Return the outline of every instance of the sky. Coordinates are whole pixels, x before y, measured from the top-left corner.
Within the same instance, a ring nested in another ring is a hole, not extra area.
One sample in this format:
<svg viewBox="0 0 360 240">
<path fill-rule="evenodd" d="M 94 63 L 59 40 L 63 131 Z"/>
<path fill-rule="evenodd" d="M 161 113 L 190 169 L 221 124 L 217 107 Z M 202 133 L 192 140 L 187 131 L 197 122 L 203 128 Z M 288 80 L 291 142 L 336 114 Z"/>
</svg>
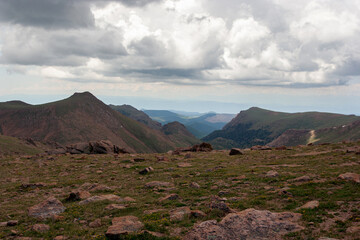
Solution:
<svg viewBox="0 0 360 240">
<path fill-rule="evenodd" d="M 0 0 L 0 101 L 19 99 L 34 104 L 58 100 L 69 96 L 76 92 L 89 91 L 108 104 L 130 104 L 140 109 L 169 109 L 186 111 L 236 113 L 252 106 L 256 106 L 279 111 L 295 112 L 302 111 L 321 111 L 360 115 L 360 0 L 186 0 Z"/>
</svg>

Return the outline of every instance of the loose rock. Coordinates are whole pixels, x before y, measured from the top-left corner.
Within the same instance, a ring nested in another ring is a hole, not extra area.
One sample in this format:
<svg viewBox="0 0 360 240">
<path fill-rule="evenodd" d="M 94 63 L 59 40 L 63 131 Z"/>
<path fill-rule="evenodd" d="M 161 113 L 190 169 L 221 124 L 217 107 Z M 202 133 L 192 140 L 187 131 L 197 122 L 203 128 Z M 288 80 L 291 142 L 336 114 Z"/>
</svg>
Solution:
<svg viewBox="0 0 360 240">
<path fill-rule="evenodd" d="M 149 173 L 155 170 L 151 167 L 148 167 L 144 169 L 139 172 L 139 174 L 144 175 Z"/>
<path fill-rule="evenodd" d="M 46 200 L 34 206 L 29 208 L 28 212 L 28 216 L 42 219 L 50 218 L 61 213 L 65 211 L 66 208 L 63 205 L 60 201 L 53 197 L 51 197 Z"/>
<path fill-rule="evenodd" d="M 127 234 L 141 230 L 144 226 L 139 220 L 137 217 L 133 216 L 126 216 L 122 217 L 117 217 L 112 220 L 112 226 L 109 227 L 106 233 L 106 237 L 110 239 L 117 239 L 122 235 Z"/>
<path fill-rule="evenodd" d="M 173 184 L 168 182 L 154 181 L 150 182 L 149 182 L 145 184 L 145 187 L 150 188 L 154 188 L 169 187 L 173 186 Z"/>
<path fill-rule="evenodd" d="M 297 209 L 313 209 L 319 206 L 319 201 L 315 201 L 317 200 L 308 202 L 302 206 Z"/>
<path fill-rule="evenodd" d="M 78 201 L 86 199 L 92 196 L 91 195 L 88 191 L 73 191 L 75 192 L 71 192 L 66 200 L 69 201 Z"/>
<path fill-rule="evenodd" d="M 216 220 L 212 220 L 206 221 L 194 226 L 192 230 L 184 236 L 183 240 L 212 239 L 222 240 L 235 239 L 255 239 L 259 240 L 272 239 L 282 239 L 282 236 L 289 233 L 299 231 L 304 228 L 295 223 L 301 219 L 301 214 L 288 212 L 280 213 L 273 213 L 269 211 L 263 211 L 252 209 L 248 209 L 241 212 L 233 213 L 229 214 L 221 220 L 218 224 Z"/>
<path fill-rule="evenodd" d="M 229 153 L 230 157 L 232 155 L 243 155 L 244 154 L 241 149 L 237 148 L 232 148 Z"/>
<path fill-rule="evenodd" d="M 93 228 L 97 228 L 102 226 L 102 224 L 101 219 L 95 219 L 95 220 L 89 223 L 89 227 Z"/>
<path fill-rule="evenodd" d="M 339 175 L 339 179 L 350 181 L 357 182 L 355 183 L 360 183 L 360 174 L 352 173 L 347 173 Z"/>
<path fill-rule="evenodd" d="M 185 220 L 183 219 L 187 216 L 190 216 L 191 212 L 190 208 L 188 207 L 182 207 L 171 211 L 170 214 L 170 220 L 175 221 L 180 221 Z"/>
<path fill-rule="evenodd" d="M 271 170 L 266 173 L 266 177 L 272 178 L 275 177 L 279 176 L 279 173 L 277 171 Z"/>
<path fill-rule="evenodd" d="M 50 226 L 45 224 L 36 224 L 32 226 L 32 230 L 37 232 L 42 233 L 46 232 L 50 230 Z"/>
<path fill-rule="evenodd" d="M 160 202 L 168 200 L 176 200 L 180 198 L 179 195 L 175 194 L 172 194 L 168 195 L 164 197 L 159 199 Z"/>
</svg>

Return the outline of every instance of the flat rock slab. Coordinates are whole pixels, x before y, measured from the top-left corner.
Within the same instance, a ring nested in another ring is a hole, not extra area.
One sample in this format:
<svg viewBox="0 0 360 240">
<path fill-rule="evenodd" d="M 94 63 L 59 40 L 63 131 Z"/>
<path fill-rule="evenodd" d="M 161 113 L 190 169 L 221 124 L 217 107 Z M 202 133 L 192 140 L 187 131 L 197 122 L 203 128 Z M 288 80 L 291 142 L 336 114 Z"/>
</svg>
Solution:
<svg viewBox="0 0 360 240">
<path fill-rule="evenodd" d="M 47 232 L 50 230 L 50 226 L 46 224 L 36 224 L 32 226 L 32 230 L 36 232 L 42 233 Z"/>
<path fill-rule="evenodd" d="M 137 217 L 133 216 L 126 216 L 122 217 L 117 217 L 112 220 L 112 224 L 108 229 L 106 233 L 106 237 L 109 239 L 119 239 L 121 235 L 125 235 L 134 232 L 141 230 L 144 226 L 143 223 L 141 223 Z"/>
<path fill-rule="evenodd" d="M 54 197 L 50 197 L 44 201 L 34 206 L 33 206 L 28 209 L 28 216 L 43 219 L 50 218 L 59 214 L 65 211 L 66 208 L 65 208 L 61 202 Z"/>
<path fill-rule="evenodd" d="M 302 206 L 297 209 L 313 209 L 319 207 L 319 201 L 315 201 L 317 200 L 308 202 Z"/>
<path fill-rule="evenodd" d="M 122 198 L 116 195 L 110 194 L 106 194 L 108 195 L 93 196 L 84 200 L 79 202 L 80 205 L 84 205 L 90 203 L 95 202 L 108 200 L 109 201 L 118 202 L 122 202 L 126 201 Z"/>
<path fill-rule="evenodd" d="M 297 224 L 301 217 L 301 214 L 288 212 L 276 213 L 264 210 L 264 211 L 252 209 L 248 209 L 243 211 L 235 213 L 231 213 L 226 216 L 219 223 L 215 220 L 211 220 L 195 225 L 193 229 L 185 235 L 184 240 L 212 239 L 221 240 L 239 239 L 246 240 L 255 240 L 253 239 L 262 240 L 281 240 L 283 235 L 293 232 L 297 232 L 305 228 Z"/>
</svg>

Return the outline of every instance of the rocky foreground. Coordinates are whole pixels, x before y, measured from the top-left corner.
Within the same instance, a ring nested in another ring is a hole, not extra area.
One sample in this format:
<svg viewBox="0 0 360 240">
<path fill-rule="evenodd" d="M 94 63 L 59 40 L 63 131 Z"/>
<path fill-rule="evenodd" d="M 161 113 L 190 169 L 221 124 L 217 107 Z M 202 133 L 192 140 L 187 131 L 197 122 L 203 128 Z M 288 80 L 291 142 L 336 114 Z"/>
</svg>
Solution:
<svg viewBox="0 0 360 240">
<path fill-rule="evenodd" d="M 196 152 L 186 151 L 178 151 L 165 154 L 109 154 L 105 155 L 71 154 L 20 156 L 0 156 L 0 239 L 183 239 L 187 240 L 210 239 L 359 239 L 360 227 L 360 142 L 354 143 L 325 144 L 318 146 L 300 146 L 292 148 L 282 147 L 277 148 L 257 147 L 250 149 L 233 149 L 229 151 Z"/>
</svg>

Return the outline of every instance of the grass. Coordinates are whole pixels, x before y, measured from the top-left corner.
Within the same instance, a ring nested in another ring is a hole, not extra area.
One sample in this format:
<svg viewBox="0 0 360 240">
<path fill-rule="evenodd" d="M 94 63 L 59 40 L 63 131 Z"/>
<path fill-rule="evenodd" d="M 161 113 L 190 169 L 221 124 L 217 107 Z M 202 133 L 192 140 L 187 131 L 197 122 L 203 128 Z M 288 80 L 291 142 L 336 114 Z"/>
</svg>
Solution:
<svg viewBox="0 0 360 240">
<path fill-rule="evenodd" d="M 105 239 L 105 233 L 114 217 L 131 215 L 136 216 L 143 222 L 146 230 L 165 234 L 165 238 L 157 238 L 147 233 L 124 236 L 124 239 L 179 239 L 198 222 L 212 219 L 221 220 L 224 215 L 221 211 L 208 209 L 212 196 L 222 193 L 221 197 L 227 198 L 226 203 L 236 211 L 252 208 L 277 212 L 288 211 L 302 213 L 301 224 L 306 230 L 286 235 L 285 239 L 317 239 L 322 236 L 335 237 L 339 239 L 356 239 L 357 235 L 346 232 L 347 228 L 360 222 L 360 184 L 340 180 L 336 177 L 341 173 L 350 172 L 360 173 L 360 163 L 352 166 L 342 165 L 346 163 L 359 163 L 360 155 L 345 153 L 346 148 L 360 145 L 360 143 L 347 143 L 322 146 L 297 147 L 287 151 L 247 151 L 242 156 L 228 156 L 228 152 L 192 153 L 190 160 L 183 157 L 166 155 L 170 162 L 161 162 L 156 159 L 155 154 L 113 155 L 54 156 L 54 160 L 48 160 L 47 156 L 30 158 L 23 156 L 3 156 L 0 161 L 0 222 L 16 219 L 20 221 L 17 226 L 0 228 L 0 238 L 8 238 L 12 230 L 16 230 L 20 236 L 51 239 L 59 235 L 69 236 L 73 239 Z M 127 208 L 119 210 L 104 210 L 111 201 L 104 201 L 81 205 L 76 202 L 65 201 L 68 194 L 86 182 L 102 184 L 110 187 L 112 190 L 91 192 L 92 195 L 113 194 L 123 197 L 129 196 L 137 200 L 132 203 L 126 203 Z M 48 197 L 50 194 L 61 200 L 67 209 L 59 220 L 40 221 L 27 216 L 27 209 Z M 208 214 L 203 218 L 186 217 L 180 221 L 170 221 L 170 211 L 183 205 L 195 210 L 200 210 Z M 156 190 L 143 187 L 149 181 L 164 181 L 172 183 L 174 187 Z M 51 230 L 46 233 L 35 233 L 30 227 L 36 223 L 47 223 Z M 319 207 L 311 210 L 296 210 L 310 200 L 319 200 Z M 159 199 L 171 193 L 179 194 L 180 199 L 172 201 L 159 201 Z M 291 180 L 304 175 L 311 175 L 311 182 L 295 183 Z M 43 187 L 25 189 L 20 186 L 24 183 L 40 183 L 45 183 Z M 96 228 L 90 228 L 88 223 L 100 218 L 103 226 Z M 146 175 L 139 175 L 139 170 L 152 165 L 154 171 Z M 279 177 L 268 178 L 264 175 L 270 170 L 279 171 Z M 189 162 L 193 166 L 184 168 L 178 167 L 179 162 Z M 200 185 L 199 189 L 189 187 L 193 181 Z M 145 158 L 144 162 L 132 162 L 133 158 Z M 287 194 L 281 194 L 281 188 L 288 187 Z M 333 225 L 329 229 L 323 226 L 332 221 Z M 159 210 L 151 214 L 145 214 L 146 210 Z M 323 154 L 310 154 L 323 151 Z M 130 164 L 130 168 L 123 167 Z"/>
</svg>

